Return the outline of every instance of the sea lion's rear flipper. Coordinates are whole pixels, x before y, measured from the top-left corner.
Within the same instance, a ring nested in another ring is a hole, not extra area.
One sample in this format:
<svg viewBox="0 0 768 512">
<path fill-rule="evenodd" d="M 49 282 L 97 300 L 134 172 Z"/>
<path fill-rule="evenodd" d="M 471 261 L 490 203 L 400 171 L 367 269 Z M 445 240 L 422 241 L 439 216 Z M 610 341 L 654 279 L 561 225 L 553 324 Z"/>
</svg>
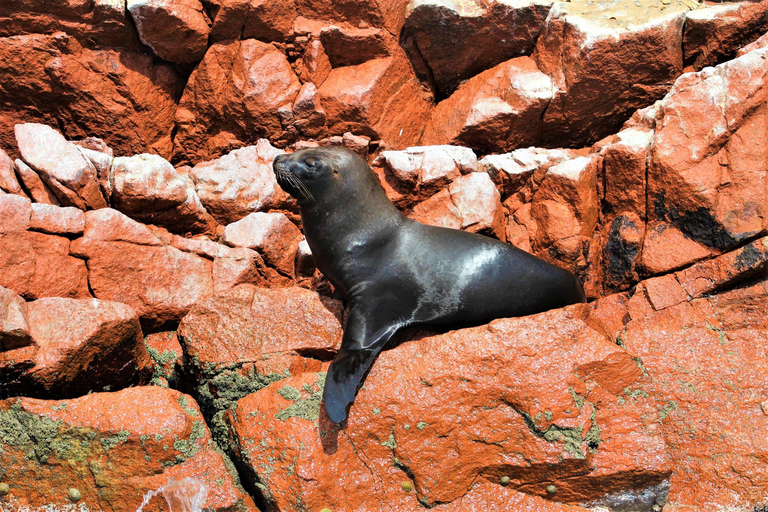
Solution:
<svg viewBox="0 0 768 512">
<path fill-rule="evenodd" d="M 329 419 L 335 423 L 340 423 L 347 418 L 347 406 L 353 402 L 358 389 L 374 361 L 400 325 L 393 323 L 391 319 L 386 320 L 380 317 L 385 308 L 374 311 L 352 304 L 340 349 L 329 368 L 323 394 L 325 409 Z"/>
</svg>

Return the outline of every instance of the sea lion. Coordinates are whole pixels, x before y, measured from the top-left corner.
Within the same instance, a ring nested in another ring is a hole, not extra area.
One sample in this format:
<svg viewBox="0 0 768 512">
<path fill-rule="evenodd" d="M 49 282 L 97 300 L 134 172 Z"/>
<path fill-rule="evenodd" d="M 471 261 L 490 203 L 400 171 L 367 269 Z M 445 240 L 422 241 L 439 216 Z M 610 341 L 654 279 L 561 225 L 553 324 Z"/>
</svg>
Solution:
<svg viewBox="0 0 768 512">
<path fill-rule="evenodd" d="M 488 237 L 452 229 L 424 225 L 406 217 L 390 202 L 376 176 L 364 160 L 350 150 L 333 147 L 307 149 L 276 157 L 272 165 L 279 185 L 296 199 L 300 207 L 304 233 L 318 268 L 330 281 L 348 304 L 348 315 L 340 349 L 329 367 L 324 390 L 324 404 L 329 419 L 338 424 L 343 421 L 365 374 L 386 344 L 399 329 L 412 325 L 445 326 L 457 327 L 482 324 L 496 318 L 528 315 L 586 300 L 582 286 L 573 274 L 512 246 Z"/>
</svg>

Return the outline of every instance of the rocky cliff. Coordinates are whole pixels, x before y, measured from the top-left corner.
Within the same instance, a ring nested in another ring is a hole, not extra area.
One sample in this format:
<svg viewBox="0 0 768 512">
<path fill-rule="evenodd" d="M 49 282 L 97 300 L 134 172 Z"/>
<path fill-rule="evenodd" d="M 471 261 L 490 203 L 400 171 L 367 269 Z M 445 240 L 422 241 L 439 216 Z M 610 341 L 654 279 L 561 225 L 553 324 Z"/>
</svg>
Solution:
<svg viewBox="0 0 768 512">
<path fill-rule="evenodd" d="M 0 5 L 0 510 L 136 511 L 149 492 L 191 476 L 208 488 L 206 507 L 214 511 L 528 510 L 533 511 L 768 511 L 768 188 L 768 0 L 710 4 L 689 0 L 539 1 L 317 0 L 4 0 Z M 340 343 L 345 310 L 313 263 L 294 200 L 278 186 L 270 165 L 276 155 L 318 145 L 345 146 L 368 159 L 392 202 L 414 220 L 493 236 L 577 273 L 584 283 L 590 303 L 450 332 L 409 329 L 377 360 L 341 429 L 319 413 L 325 372 Z M 169 510 L 159 495 L 147 501 L 145 511 Z"/>
</svg>

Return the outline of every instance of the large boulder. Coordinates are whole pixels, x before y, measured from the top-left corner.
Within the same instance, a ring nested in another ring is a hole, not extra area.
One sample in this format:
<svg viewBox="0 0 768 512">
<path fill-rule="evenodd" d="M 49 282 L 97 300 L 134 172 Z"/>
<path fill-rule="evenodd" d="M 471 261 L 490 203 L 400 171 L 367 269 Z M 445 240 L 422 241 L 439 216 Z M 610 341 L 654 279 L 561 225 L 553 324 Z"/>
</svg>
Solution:
<svg viewBox="0 0 768 512">
<path fill-rule="evenodd" d="M 485 482 L 508 485 L 508 489 L 568 504 L 607 504 L 620 493 L 626 505 L 638 508 L 664 504 L 671 467 L 659 429 L 659 419 L 648 389 L 649 380 L 631 356 L 602 334 L 587 326 L 587 307 L 581 305 L 524 318 L 496 320 L 488 325 L 415 340 L 380 354 L 350 410 L 348 423 L 341 431 L 322 414 L 321 397 L 325 374 L 307 373 L 277 382 L 244 398 L 224 416 L 232 432 L 238 458 L 250 480 L 259 483 L 270 510 L 293 509 L 299 504 L 314 509 L 350 510 L 392 508 L 410 510 L 455 502 L 468 493 L 480 493 Z M 256 443 L 264 449 L 249 449 Z"/>
<path fill-rule="evenodd" d="M 141 222 L 162 226 L 172 231 L 180 233 L 194 233 L 213 232 L 215 228 L 215 221 L 207 212 L 196 193 L 193 181 L 187 176 L 178 172 L 168 161 L 157 155 L 143 154 L 130 157 L 118 157 L 113 160 L 109 174 L 112 193 L 112 202 L 116 209 Z"/>
<path fill-rule="evenodd" d="M 199 409 L 192 398 L 177 391 L 155 386 L 131 388 L 111 393 L 97 393 L 65 401 L 13 398 L 0 402 L 0 448 L 3 454 L 3 481 L 9 484 L 9 491 L 2 499 L 14 509 L 68 510 L 73 507 L 74 489 L 79 497 L 78 507 L 94 510 L 138 510 L 145 495 L 150 500 L 147 510 L 158 510 L 165 506 L 162 496 L 153 497 L 157 491 L 172 483 L 179 484 L 188 478 L 198 481 L 189 483 L 195 492 L 202 483 L 208 491 L 204 505 L 212 511 L 221 512 L 232 510 L 257 511 L 252 499 L 240 488 L 237 476 L 229 461 L 214 445 Z"/>
<path fill-rule="evenodd" d="M 203 60 L 191 75 L 181 99 L 176 117 L 178 132 L 175 141 L 177 154 L 194 162 L 209 160 L 234 149 L 254 143 L 261 138 L 268 138 L 273 141 L 280 138 L 284 129 L 278 109 L 291 106 L 299 91 L 300 84 L 285 56 L 272 45 L 253 39 L 215 44 L 208 49 Z"/>
<path fill-rule="evenodd" d="M 73 143 L 67 141 L 60 132 L 46 125 L 34 123 L 17 124 L 14 129 L 19 150 L 24 161 L 39 174 L 42 179 L 57 197 L 60 203 L 65 206 L 75 206 L 82 210 L 103 208 L 108 206 L 99 186 L 96 168 L 87 160 Z"/>
<path fill-rule="evenodd" d="M 540 1 L 509 2 L 504 0 L 484 1 L 450 1 L 412 0 L 409 4 L 404 30 L 411 59 L 417 62 L 423 59 L 426 68 L 422 70 L 423 78 L 431 78 L 439 95 L 443 97 L 450 96 L 462 82 L 509 59 L 531 53 L 544 27 L 552 2 Z"/>
<path fill-rule="evenodd" d="M 172 150 L 171 137 L 177 103 L 184 83 L 171 66 L 153 61 L 151 57 L 142 53 L 114 48 L 96 49 L 82 47 L 76 39 L 63 33 L 48 35 L 30 35 L 0 38 L 0 93 L 6 100 L 0 107 L 0 141 L 6 149 L 14 147 L 13 126 L 19 123 L 38 122 L 59 127 L 68 139 L 83 138 L 96 135 L 104 139 L 117 151 L 123 154 L 153 152 L 169 158 Z"/>
<path fill-rule="evenodd" d="M 285 152 L 273 147 L 266 139 L 262 139 L 254 146 L 250 146 L 233 151 L 218 159 L 200 163 L 189 171 L 189 177 L 193 182 L 198 196 L 208 212 L 223 226 L 239 220 L 251 213 L 283 208 L 290 202 L 289 197 L 279 186 L 271 167 L 272 162 L 276 156 Z"/>
<path fill-rule="evenodd" d="M 660 413 L 661 429 L 674 465 L 669 499 L 672 510 L 719 509 L 751 510 L 763 506 L 768 484 L 762 461 L 768 457 L 768 447 L 761 436 L 753 435 L 765 428 L 768 411 L 766 380 L 765 330 L 768 326 L 763 312 L 768 305 L 768 282 L 765 277 L 768 266 L 768 241 L 764 238 L 743 248 L 679 272 L 643 281 L 625 308 L 625 327 L 617 334 L 629 352 L 640 358 L 653 381 L 651 397 Z"/>
<path fill-rule="evenodd" d="M 519 57 L 500 64 L 473 77 L 460 85 L 450 97 L 437 105 L 420 139 L 420 144 L 452 144 L 468 146 L 481 152 L 504 151 L 536 145 L 542 137 L 541 119 L 553 96 L 555 89 L 551 78 L 537 69 L 535 62 L 529 57 Z"/>
<path fill-rule="evenodd" d="M 166 324 L 178 322 L 198 299 L 213 293 L 212 273 L 212 263 L 209 259 L 166 245 L 146 227 L 111 209 L 103 209 L 85 213 L 86 228 L 84 236 L 72 242 L 72 252 L 88 262 L 90 288 L 97 298 L 125 303 L 136 309 L 146 329 L 155 330 Z"/>
<path fill-rule="evenodd" d="M 27 396 L 39 396 L 51 398 L 70 398 L 86 394 L 91 391 L 114 390 L 147 382 L 151 373 L 150 360 L 143 342 L 143 338 L 138 316 L 134 310 L 125 304 L 91 299 L 83 300 L 51 297 L 39 299 L 28 304 L 28 311 L 30 334 L 38 348 L 35 366 L 20 378 L 19 389 Z"/>
<path fill-rule="evenodd" d="M 82 298 L 91 297 L 88 285 L 86 265 L 84 261 L 70 255 L 70 240 L 64 236 L 48 234 L 30 230 L 34 224 L 32 203 L 25 197 L 8 194 L 0 196 L 0 245 L 3 249 L 0 253 L 0 285 L 10 289 L 29 300 L 45 297 L 59 297 Z M 60 231 L 55 228 L 46 231 Z M 60 233 L 68 236 L 72 233 Z"/>
<path fill-rule="evenodd" d="M 139 37 L 144 44 L 151 48 L 154 53 L 162 59 L 181 64 L 192 64 L 201 60 L 207 48 L 210 23 L 205 13 L 203 5 L 199 0 L 127 0 L 126 7 L 136 25 Z"/>
<path fill-rule="evenodd" d="M 682 76 L 659 106 L 648 174 L 649 227 L 642 261 L 651 273 L 659 273 L 680 268 L 712 253 L 716 254 L 737 246 L 750 239 L 768 232 L 768 191 L 765 173 L 766 125 L 768 118 L 768 88 L 765 84 L 768 73 L 768 48 L 759 48 L 718 66 Z M 670 244 L 653 243 L 653 238 L 658 231 L 676 233 L 674 241 L 684 241 L 691 249 L 673 259 L 665 256 Z"/>
</svg>

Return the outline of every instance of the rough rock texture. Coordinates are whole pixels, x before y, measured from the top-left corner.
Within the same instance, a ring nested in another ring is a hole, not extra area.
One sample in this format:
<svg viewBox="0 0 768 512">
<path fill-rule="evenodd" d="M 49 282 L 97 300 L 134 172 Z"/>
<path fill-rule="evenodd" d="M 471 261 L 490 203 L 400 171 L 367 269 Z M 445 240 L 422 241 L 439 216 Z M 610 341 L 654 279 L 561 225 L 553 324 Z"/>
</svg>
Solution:
<svg viewBox="0 0 768 512">
<path fill-rule="evenodd" d="M 712 66 L 733 57 L 739 49 L 763 34 L 768 30 L 768 5 L 764 0 L 757 2 L 739 2 L 720 5 L 713 5 L 687 13 L 683 43 L 685 63 L 698 71 L 707 66 Z"/>
<path fill-rule="evenodd" d="M 765 318 L 763 314 L 768 296 L 766 273 L 768 258 L 768 241 L 764 238 L 744 248 L 680 272 L 644 282 L 629 302 L 628 311 L 631 318 L 620 335 L 628 351 L 642 359 L 645 367 L 653 378 L 655 390 L 652 394 L 662 419 L 662 432 L 669 447 L 675 468 L 671 479 L 670 502 L 677 511 L 688 507 L 750 509 L 761 504 L 768 484 L 763 468 L 767 448 L 762 437 L 751 434 L 765 428 L 768 418 L 764 401 L 767 391 L 764 376 L 766 371 Z M 755 281 L 748 281 L 754 275 L 761 276 Z M 747 283 L 729 289 L 746 279 Z"/>
<path fill-rule="evenodd" d="M 189 177 L 178 173 L 169 162 L 157 155 L 142 154 L 131 157 L 119 157 L 114 159 L 110 172 L 110 180 L 114 207 L 127 215 L 144 223 L 162 226 L 174 232 L 185 233 L 213 232 L 215 223 L 202 204 L 195 190 L 193 182 Z"/>
<path fill-rule="evenodd" d="M 82 47 L 77 40 L 62 33 L 50 35 L 29 35 L 0 38 L 0 94 L 7 99 L 0 108 L 0 143 L 6 148 L 14 148 L 13 125 L 25 122 L 39 122 L 60 127 L 68 138 L 83 138 L 97 134 L 119 152 L 129 154 L 152 151 L 168 158 L 172 150 L 171 134 L 176 106 L 180 96 L 183 82 L 174 70 L 167 65 L 153 62 L 150 56 L 117 48 L 91 49 Z"/>
<path fill-rule="evenodd" d="M 507 475 L 510 489 L 549 498 L 547 485 L 556 485 L 555 500 L 567 503 L 598 502 L 612 492 L 634 490 L 639 502 L 643 490 L 663 504 L 666 482 L 671 469 L 644 373 L 629 354 L 585 324 L 586 307 L 579 306 L 526 318 L 495 321 L 486 326 L 408 342 L 380 355 L 352 407 L 347 427 L 340 431 L 317 413 L 325 374 L 310 373 L 284 380 L 240 400 L 225 417 L 233 430 L 239 458 L 247 464 L 248 471 L 265 486 L 264 493 L 274 510 L 292 509 L 298 502 L 310 507 L 346 510 L 381 508 L 415 509 L 418 500 L 425 505 L 453 502 L 481 482 L 497 483 Z M 416 492 L 404 492 L 404 481 Z M 248 449 L 255 443 L 261 443 L 261 449 Z"/>
<path fill-rule="evenodd" d="M 39 174 L 45 183 L 53 192 L 62 205 L 79 207 L 81 210 L 102 208 L 108 205 L 100 190 L 95 167 L 84 157 L 74 144 L 68 141 L 57 131 L 46 125 L 33 123 L 15 125 L 15 135 L 19 150 L 24 161 Z"/>
<path fill-rule="evenodd" d="M 681 77 L 659 107 L 649 170 L 648 189 L 649 202 L 652 208 L 648 213 L 650 229 L 659 226 L 676 228 L 690 241 L 704 245 L 707 250 L 718 252 L 729 249 L 748 239 L 767 232 L 768 195 L 766 169 L 767 142 L 764 135 L 768 129 L 768 89 L 765 85 L 768 74 L 768 48 L 755 50 L 719 66 Z M 699 250 L 681 261 L 674 261 L 652 268 L 656 272 L 672 270 L 705 254 Z"/>
<path fill-rule="evenodd" d="M 6 0 L 0 6 L 0 37 L 37 33 L 48 34 L 61 31 L 73 36 L 97 44 L 138 50 L 138 37 L 126 14 L 125 2 L 110 0 L 95 0 L 91 1 L 71 0 L 52 2 L 41 2 L 34 0 Z"/>
<path fill-rule="evenodd" d="M 83 237 L 73 242 L 72 252 L 88 261 L 90 287 L 97 298 L 122 302 L 134 308 L 146 325 L 159 325 L 180 320 L 196 300 L 212 293 L 211 261 L 164 244 L 145 227 L 133 221 L 114 210 L 105 209 L 86 213 L 86 229 Z"/>
<path fill-rule="evenodd" d="M 61 236 L 45 234 L 29 230 L 33 209 L 28 198 L 10 194 L 0 196 L 0 269 L 0 285 L 8 288 L 29 300 L 47 296 L 81 298 L 90 297 L 87 279 L 87 270 L 84 260 L 70 256 L 70 240 Z"/>
<path fill-rule="evenodd" d="M 300 230 L 283 213 L 274 213 L 254 212 L 241 219 L 226 226 L 222 238 L 222 242 L 233 247 L 244 247 L 256 250 L 262 255 L 266 262 L 285 275 L 290 277 L 294 275 L 295 260 L 298 249 L 298 245 L 302 238 Z"/>
<path fill-rule="evenodd" d="M 151 48 L 154 53 L 162 59 L 181 64 L 190 64 L 199 61 L 206 52 L 210 23 L 204 12 L 203 5 L 199 0 L 127 0 L 126 7 L 136 25 L 139 37 L 143 43 Z"/>
<path fill-rule="evenodd" d="M 236 510 L 257 511 L 253 501 L 240 487 L 230 462 L 214 445 L 197 406 L 192 398 L 177 391 L 153 386 L 132 388 L 112 393 L 98 393 L 66 401 L 41 400 L 30 398 L 11 398 L 0 402 L 0 445 L 3 451 L 3 481 L 9 484 L 10 492 L 1 499 L 12 508 L 54 506 L 64 511 L 72 506 L 67 497 L 69 488 L 77 489 L 81 496 L 79 504 L 91 510 L 137 510 L 141 504 L 143 495 L 172 481 L 194 476 L 209 489 L 206 506 L 214 511 Z M 151 501 L 152 510 L 158 510 L 163 498 L 157 497 Z"/>
<path fill-rule="evenodd" d="M 447 143 L 468 146 L 483 152 L 504 151 L 533 145 L 539 142 L 548 128 L 542 125 L 541 119 L 555 92 L 552 79 L 538 70 L 535 62 L 529 57 L 520 57 L 505 62 L 473 77 L 458 87 L 455 93 L 436 107 L 420 140 L 425 145 Z"/>
<path fill-rule="evenodd" d="M 39 299 L 28 304 L 30 335 L 39 349 L 36 356 L 36 365 L 20 379 L 21 390 L 28 394 L 53 398 L 68 398 L 80 396 L 93 391 L 115 389 L 145 383 L 150 372 L 150 361 L 142 340 L 142 332 L 136 312 L 125 304 L 90 299 L 81 300 L 52 297 Z"/>
<path fill-rule="evenodd" d="M 26 302 L 18 295 L 12 291 L 6 288 L 0 287 L 0 351 L 7 351 L 13 349 L 30 345 L 34 343 L 30 335 L 28 321 L 28 311 Z"/>
<path fill-rule="evenodd" d="M 253 212 L 284 208 L 289 202 L 289 196 L 279 187 L 271 167 L 272 161 L 278 155 L 284 152 L 270 145 L 267 140 L 262 139 L 254 146 L 250 146 L 233 151 L 219 159 L 200 163 L 189 171 L 189 176 L 193 182 L 198 196 L 208 212 L 220 223 L 224 225 L 237 221 Z"/>
<path fill-rule="evenodd" d="M 221 419 L 225 411 L 239 399 L 272 383 L 290 376 L 321 370 L 321 362 L 311 357 L 327 357 L 335 353 L 341 340 L 341 304 L 301 288 L 266 289 L 248 285 L 242 285 L 197 303 L 181 322 L 178 332 L 185 353 L 191 362 L 191 370 L 196 376 L 196 395 L 207 415 L 211 418 L 215 436 L 224 446 L 230 443 Z"/>
<path fill-rule="evenodd" d="M 253 39 L 217 44 L 210 47 L 201 63 L 191 75 L 179 104 L 176 119 L 178 130 L 176 140 L 176 153 L 196 162 L 215 158 L 233 149 L 253 143 L 264 137 L 275 140 L 280 138 L 284 129 L 278 110 L 286 105 L 289 110 L 300 89 L 300 84 L 285 56 L 273 46 Z"/>
<path fill-rule="evenodd" d="M 373 59 L 358 65 L 333 68 L 317 91 L 317 96 L 325 112 L 328 131 L 336 136 L 348 131 L 376 139 L 385 139 L 389 147 L 400 149 L 413 145 L 417 142 L 432 107 L 428 97 L 424 94 L 403 51 L 398 49 L 391 57 Z"/>
<path fill-rule="evenodd" d="M 436 89 L 441 96 L 450 96 L 462 82 L 502 62 L 524 54 L 530 54 L 539 35 L 544 27 L 552 2 L 512 2 L 495 0 L 490 2 L 449 0 L 441 1 L 416 0 L 410 2 L 404 30 L 409 40 L 406 46 L 412 55 L 412 60 L 423 59 Z"/>
</svg>

